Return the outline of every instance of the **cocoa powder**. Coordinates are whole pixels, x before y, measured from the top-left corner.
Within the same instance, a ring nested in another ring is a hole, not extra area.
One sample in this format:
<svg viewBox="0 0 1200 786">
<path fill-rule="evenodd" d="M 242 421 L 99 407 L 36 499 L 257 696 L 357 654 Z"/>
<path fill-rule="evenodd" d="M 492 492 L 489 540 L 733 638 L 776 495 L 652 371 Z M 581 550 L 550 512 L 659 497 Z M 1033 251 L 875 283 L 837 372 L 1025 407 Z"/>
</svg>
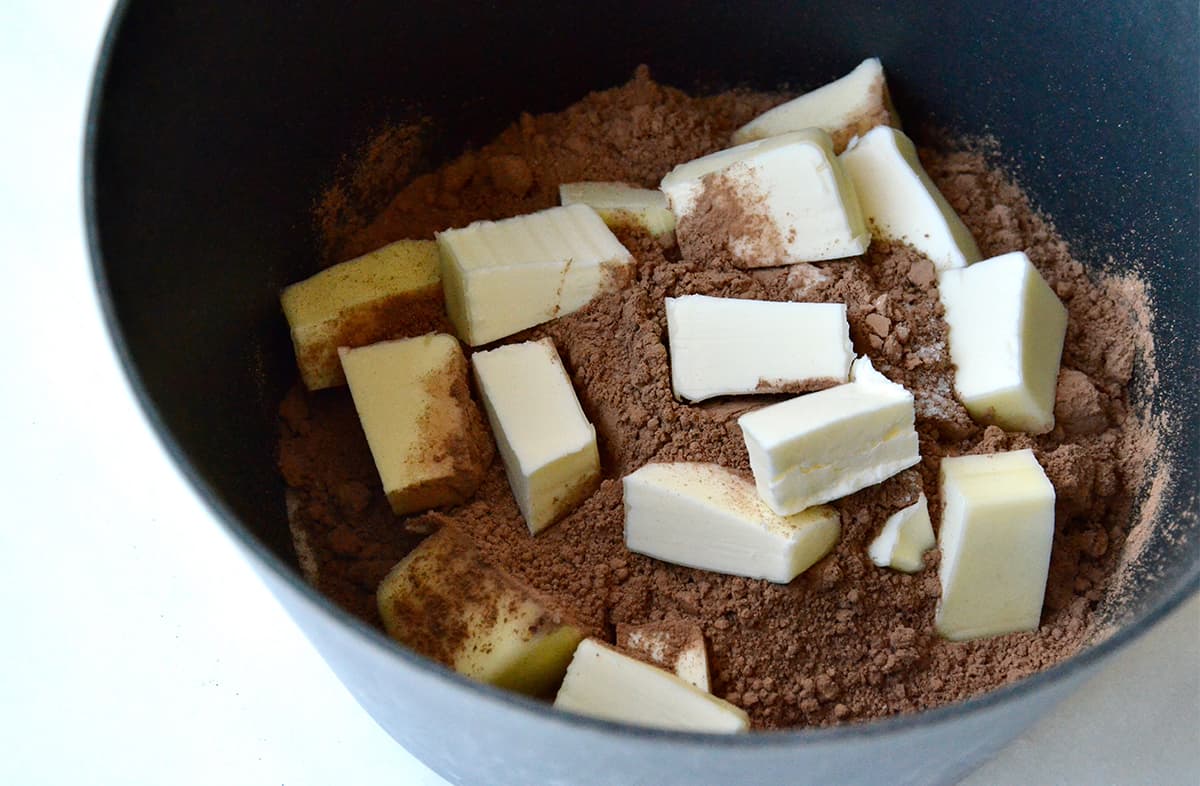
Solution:
<svg viewBox="0 0 1200 786">
<path fill-rule="evenodd" d="M 720 245 L 681 252 L 631 228 L 617 232 L 636 260 L 625 287 L 601 295 L 584 309 L 509 339 L 553 338 L 600 440 L 604 481 L 576 511 L 535 538 L 528 535 L 498 459 L 490 465 L 473 500 L 452 509 L 401 519 L 389 511 L 347 391 L 294 391 L 281 405 L 280 468 L 293 496 L 293 526 L 306 571 L 317 587 L 353 614 L 378 625 L 373 593 L 380 579 L 424 534 L 448 521 L 471 536 L 484 558 L 570 609 L 589 633 L 613 642 L 616 626 L 668 621 L 696 624 L 708 639 L 714 693 L 747 709 L 756 728 L 818 726 L 910 712 L 966 698 L 1036 672 L 1074 653 L 1088 640 L 1096 606 L 1111 582 L 1154 442 L 1126 395 L 1139 347 L 1146 341 L 1118 287 L 1094 281 L 1008 175 L 977 149 L 921 150 L 926 168 L 974 234 L 985 256 L 1024 249 L 1068 308 L 1069 324 L 1053 432 L 1035 437 L 976 425 L 952 394 L 952 372 L 932 265 L 909 247 L 875 240 L 867 254 L 853 260 L 744 271 Z M 834 551 L 790 584 L 780 585 L 675 566 L 631 553 L 623 547 L 621 477 L 650 461 L 706 461 L 749 472 L 737 415 L 781 396 L 739 397 L 686 406 L 672 398 L 663 298 L 687 294 L 846 303 L 855 350 L 915 394 L 922 463 L 837 502 L 844 532 Z M 742 93 L 696 98 L 652 82 L 643 68 L 627 86 L 592 94 L 561 113 L 523 117 L 493 142 L 407 184 L 372 221 L 346 203 L 324 222 L 330 263 L 404 237 L 420 238 L 480 218 L 500 218 L 553 205 L 559 182 L 596 178 L 650 185 L 679 163 L 726 146 L 733 129 L 785 97 Z M 910 575 L 877 568 L 865 551 L 887 517 L 925 491 L 935 525 L 941 515 L 936 473 L 942 456 L 1032 447 L 1058 491 L 1055 540 L 1042 624 L 1038 631 L 958 644 L 939 639 L 931 627 L 939 589 L 936 550 L 926 555 L 924 571 Z"/>
<path fill-rule="evenodd" d="M 748 176 L 737 177 L 724 172 L 716 172 L 703 176 L 693 209 L 679 221 L 676 232 L 682 254 L 685 258 L 701 258 L 718 254 L 744 268 L 769 267 L 787 262 L 785 240 L 771 216 L 766 197 Z"/>
</svg>

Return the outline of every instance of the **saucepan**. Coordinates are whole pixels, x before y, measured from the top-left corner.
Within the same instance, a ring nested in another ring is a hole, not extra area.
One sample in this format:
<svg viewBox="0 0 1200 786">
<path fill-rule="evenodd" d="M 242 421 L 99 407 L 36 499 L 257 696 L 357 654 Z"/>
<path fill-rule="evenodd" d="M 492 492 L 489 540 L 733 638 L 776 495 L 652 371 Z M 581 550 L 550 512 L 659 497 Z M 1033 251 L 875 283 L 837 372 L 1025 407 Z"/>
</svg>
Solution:
<svg viewBox="0 0 1200 786">
<path fill-rule="evenodd" d="M 114 341 L 137 395 L 167 448 L 262 577 L 365 709 L 400 743 L 453 783 L 950 783 L 997 750 L 1200 586 L 1200 524 L 1197 517 L 1200 217 L 1196 154 L 1200 147 L 1200 35 L 1194 3 L 1044 2 L 1018 8 L 1001 0 L 957 4 L 758 2 L 413 3 L 397 1 L 135 1 L 119 3 L 99 61 L 88 123 L 84 195 L 96 278 Z M 1138 265 L 1148 283 L 1154 310 L 1157 379 L 1142 401 L 1163 421 L 1165 481 L 1140 512 L 1146 542 L 1107 609 L 1107 634 L 1065 663 L 969 701 L 921 713 L 843 727 L 753 734 L 726 738 L 639 729 L 550 711 L 545 705 L 469 681 L 398 646 L 334 606 L 302 581 L 289 541 L 282 485 L 275 469 L 276 405 L 296 372 L 276 296 L 284 285 L 311 273 L 315 260 L 311 207 L 344 155 L 385 123 L 427 118 L 432 127 L 428 166 L 495 135 L 521 112 L 562 109 L 590 90 L 622 83 L 641 62 L 661 81 L 695 91 L 820 85 L 870 55 L 884 59 L 895 100 L 911 131 L 927 126 L 995 138 L 1033 198 L 1090 266 Z"/>
</svg>

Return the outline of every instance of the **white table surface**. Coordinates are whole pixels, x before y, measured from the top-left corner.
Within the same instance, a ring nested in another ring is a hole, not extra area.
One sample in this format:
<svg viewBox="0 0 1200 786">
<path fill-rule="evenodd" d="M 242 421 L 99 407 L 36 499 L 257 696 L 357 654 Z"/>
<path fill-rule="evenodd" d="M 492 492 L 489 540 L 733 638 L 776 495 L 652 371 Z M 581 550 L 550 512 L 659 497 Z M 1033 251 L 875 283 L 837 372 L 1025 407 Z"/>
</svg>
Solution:
<svg viewBox="0 0 1200 786">
<path fill-rule="evenodd" d="M 0 516 L 0 784 L 288 784 L 444 783 L 386 736 L 357 705 L 253 574 L 249 566 L 169 462 L 135 406 L 102 328 L 89 274 L 81 223 L 81 136 L 88 79 L 110 3 L 6 0 L 0 8 L 0 308 L 9 336 L 0 349 L 0 489 L 4 496 Z M 969 780 L 970 784 L 1178 784 L 1200 782 L 1200 599 L 1195 599 L 1109 665 L 1084 689 Z"/>
</svg>

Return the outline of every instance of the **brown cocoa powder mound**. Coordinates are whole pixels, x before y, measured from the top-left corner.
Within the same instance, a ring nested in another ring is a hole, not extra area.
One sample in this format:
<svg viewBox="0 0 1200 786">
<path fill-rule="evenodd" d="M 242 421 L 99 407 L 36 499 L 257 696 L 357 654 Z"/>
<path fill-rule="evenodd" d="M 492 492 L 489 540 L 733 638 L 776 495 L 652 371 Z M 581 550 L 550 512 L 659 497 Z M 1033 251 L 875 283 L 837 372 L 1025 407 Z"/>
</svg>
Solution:
<svg viewBox="0 0 1200 786">
<path fill-rule="evenodd" d="M 429 127 L 426 122 L 388 127 L 372 137 L 366 144 L 342 161 L 335 182 L 319 198 L 313 210 L 321 240 L 321 254 L 328 263 L 347 260 L 359 255 L 342 253 L 346 238 L 362 232 L 389 201 L 412 177 L 421 158 L 423 136 Z M 368 252 L 387 243 L 363 249 Z"/>
<path fill-rule="evenodd" d="M 535 116 L 527 113 L 480 151 L 468 151 L 436 172 L 419 176 L 403 189 L 391 188 L 394 198 L 372 221 L 363 214 L 378 207 L 373 200 L 356 209 L 355 194 L 373 195 L 395 183 L 395 168 L 359 166 L 330 189 L 317 215 L 327 264 L 344 261 L 398 239 L 433 237 L 434 232 L 483 219 L 498 219 L 558 205 L 558 184 L 585 180 L 620 181 L 653 188 L 674 165 L 726 147 L 733 130 L 782 100 L 786 96 L 733 92 L 698 99 L 652 81 L 646 68 L 639 68 L 630 82 L 619 88 L 594 92 L 561 112 Z M 417 158 L 413 133 L 396 135 L 411 158 Z M 367 146 L 377 160 L 381 158 L 375 145 Z"/>
<path fill-rule="evenodd" d="M 719 250 L 687 257 L 633 229 L 618 234 L 637 259 L 626 288 L 599 297 L 583 310 L 508 339 L 553 338 L 599 436 L 605 481 L 579 509 L 535 538 L 528 535 L 498 460 L 492 463 L 473 502 L 446 511 L 397 520 L 387 509 L 347 391 L 292 392 L 281 408 L 280 468 L 298 503 L 293 525 L 304 534 L 319 588 L 348 610 L 375 624 L 374 585 L 423 533 L 448 520 L 473 536 L 486 559 L 573 609 L 589 633 L 613 640 L 615 625 L 676 620 L 698 624 L 708 639 L 714 692 L 747 709 L 756 728 L 825 725 L 920 710 L 975 695 L 1049 666 L 1082 647 L 1127 535 L 1134 495 L 1153 441 L 1133 415 L 1126 394 L 1139 335 L 1118 287 L 1096 285 L 1012 180 L 977 151 L 921 151 L 926 167 L 976 236 L 985 255 L 1025 249 L 1069 309 L 1069 325 L 1055 430 L 1036 437 L 976 426 L 952 395 L 952 376 L 932 265 L 909 247 L 876 241 L 866 255 L 854 260 L 749 271 L 737 269 Z M 779 396 L 739 397 L 686 406 L 672 398 L 663 297 L 687 294 L 846 303 L 856 352 L 868 354 L 879 370 L 914 391 L 923 461 L 919 466 L 834 503 L 842 517 L 843 536 L 833 552 L 787 586 L 679 567 L 630 553 L 624 548 L 620 477 L 651 460 L 711 461 L 748 473 L 748 460 L 736 417 Z M 365 231 L 331 226 L 332 243 L 348 255 L 403 237 L 427 237 L 439 229 L 553 205 L 558 182 L 589 178 L 652 184 L 675 164 L 725 146 L 733 128 L 779 100 L 778 96 L 736 94 L 694 99 L 655 84 L 641 70 L 627 86 L 591 95 L 556 115 L 524 116 L 493 143 L 409 184 Z M 1042 623 L 1038 631 L 956 644 L 937 638 L 931 623 L 939 591 L 936 550 L 926 556 L 926 570 L 909 576 L 872 565 L 865 550 L 888 515 L 926 493 L 935 523 L 940 512 L 936 477 L 941 456 L 1032 447 L 1059 492 L 1054 548 Z M 528 165 L 534 182 L 524 197 L 498 188 L 485 161 L 519 155 Z"/>
</svg>

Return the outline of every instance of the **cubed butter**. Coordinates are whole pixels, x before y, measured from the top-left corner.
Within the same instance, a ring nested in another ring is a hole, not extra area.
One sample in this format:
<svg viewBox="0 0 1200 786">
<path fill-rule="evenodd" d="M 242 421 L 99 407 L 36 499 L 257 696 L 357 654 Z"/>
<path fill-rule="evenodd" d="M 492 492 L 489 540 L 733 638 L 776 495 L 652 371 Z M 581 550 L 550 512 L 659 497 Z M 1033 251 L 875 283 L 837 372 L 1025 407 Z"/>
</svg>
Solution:
<svg viewBox="0 0 1200 786">
<path fill-rule="evenodd" d="M 884 480 L 920 461 L 915 423 L 914 399 L 911 393 L 875 370 L 864 356 L 853 363 L 850 383 L 804 395 L 742 415 L 739 419 L 759 495 L 778 515 L 786 516 L 844 496 Z"/>
<path fill-rule="evenodd" d="M 871 240 L 854 187 L 834 154 L 829 135 L 820 129 L 806 129 L 726 149 L 675 167 L 660 184 L 677 219 L 676 235 L 686 257 L 694 246 L 714 246 L 725 250 L 734 264 L 748 268 L 772 266 L 841 258 L 862 254 Z"/>
<path fill-rule="evenodd" d="M 845 304 L 823 303 L 772 302 L 692 295 L 665 299 L 673 389 L 677 398 L 698 401 L 722 395 L 811 391 L 846 382 L 853 357 Z"/>
<path fill-rule="evenodd" d="M 482 418 L 469 393 L 466 362 L 457 339 L 445 334 L 431 334 L 420 337 L 383 342 L 359 348 L 339 350 L 354 403 L 385 491 L 394 513 L 401 514 L 463 502 L 475 492 L 493 456 L 493 447 Z"/>
<path fill-rule="evenodd" d="M 447 230 L 436 235 L 441 254 L 441 271 L 447 312 L 461 340 L 477 347 L 580 309 L 606 287 L 619 281 L 632 257 L 595 211 L 586 205 L 576 204 L 498 221 L 479 221 L 460 229 Z"/>
<path fill-rule="evenodd" d="M 536 534 L 564 516 L 586 499 L 599 485 L 599 457 L 595 431 L 583 411 L 553 343 L 548 338 L 475 353 L 472 361 L 488 418 L 498 443 L 512 491 L 531 533 Z"/>
<path fill-rule="evenodd" d="M 650 463 L 624 478 L 625 542 L 629 550 L 679 565 L 786 584 L 827 554 L 834 547 L 840 534 L 840 517 L 836 511 L 826 506 L 811 507 L 791 515 L 778 515 L 761 501 L 752 482 L 715 463 Z"/>
<path fill-rule="evenodd" d="M 899 118 L 891 102 L 882 65 L 878 57 L 865 60 L 847 75 L 767 111 L 734 132 L 732 143 L 736 145 L 810 127 L 821 128 L 831 135 L 835 151 L 841 152 L 853 136 L 861 136 L 879 124 L 900 127 Z"/>
<path fill-rule="evenodd" d="M 1066 308 L 1023 252 L 1015 252 L 988 259 L 960 270 L 947 271 L 939 276 L 939 290 L 949 332 L 950 357 L 955 367 L 955 391 L 974 420 L 1012 430 L 1040 434 L 1053 429 L 1056 386 L 1068 320 Z"/>
<path fill-rule="evenodd" d="M 674 674 L 624 654 L 590 637 L 579 644 L 554 702 L 556 708 L 613 721 L 655 728 L 714 733 L 736 733 L 749 731 L 749 718 L 743 710 L 690 684 Z"/>
<path fill-rule="evenodd" d="M 617 624 L 616 629 L 616 643 L 618 648 L 675 673 L 680 678 L 704 692 L 710 691 L 710 677 L 707 654 L 707 645 L 702 630 L 698 625 L 680 620 L 670 620 L 637 625 Z"/>
<path fill-rule="evenodd" d="M 888 126 L 878 126 L 853 142 L 839 158 L 853 184 L 871 231 L 878 237 L 905 242 L 927 257 L 939 271 L 963 267 L 981 259 L 976 240 L 924 170 L 912 141 L 902 132 Z"/>
<path fill-rule="evenodd" d="M 1038 629 L 1045 592 L 1054 531 L 1055 491 L 1031 450 L 944 458 L 940 469 L 943 515 L 939 535 L 941 554 L 939 575 L 942 591 L 935 616 L 935 629 L 950 640 L 964 640 Z"/>
<path fill-rule="evenodd" d="M 468 677 L 497 686 L 541 698 L 559 686 L 576 647 L 584 636 L 568 614 L 527 586 L 485 560 L 469 537 L 447 525 L 435 532 L 392 569 L 377 588 L 378 609 L 386 631 L 394 639 Z"/>
<path fill-rule="evenodd" d="M 917 572 L 924 567 L 923 555 L 936 544 L 928 508 L 927 498 L 921 492 L 917 502 L 898 511 L 887 519 L 880 533 L 869 546 L 868 553 L 873 562 L 880 567 L 888 567 L 907 573 Z"/>
<path fill-rule="evenodd" d="M 281 303 L 290 327 L 298 365 L 304 383 L 309 390 L 314 390 L 346 384 L 338 353 L 338 347 L 357 347 L 388 339 L 409 337 L 411 326 L 436 319 L 443 311 L 437 246 L 433 241 L 401 240 L 357 258 L 328 268 L 303 281 L 290 285 L 281 292 Z"/>
<path fill-rule="evenodd" d="M 587 181 L 559 185 L 561 205 L 584 204 L 595 210 L 609 227 L 633 226 L 642 227 L 653 236 L 661 238 L 671 235 L 675 227 L 675 217 L 669 207 L 666 196 L 661 190 L 638 188 L 624 183 Z"/>
</svg>

